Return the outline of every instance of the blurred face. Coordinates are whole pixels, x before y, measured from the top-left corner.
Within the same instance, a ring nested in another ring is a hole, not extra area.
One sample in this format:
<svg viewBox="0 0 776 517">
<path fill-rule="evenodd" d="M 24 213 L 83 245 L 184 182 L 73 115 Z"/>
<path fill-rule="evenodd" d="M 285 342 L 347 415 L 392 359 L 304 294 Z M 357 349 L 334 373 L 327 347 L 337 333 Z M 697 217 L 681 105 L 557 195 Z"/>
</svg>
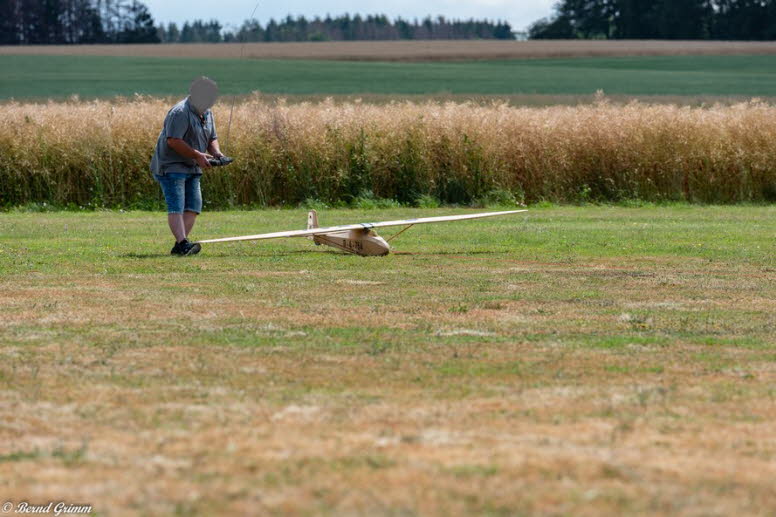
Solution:
<svg viewBox="0 0 776 517">
<path fill-rule="evenodd" d="M 215 82 L 210 79 L 205 77 L 201 77 L 192 83 L 190 89 L 190 103 L 201 116 L 214 105 L 218 97 L 218 88 Z"/>
</svg>

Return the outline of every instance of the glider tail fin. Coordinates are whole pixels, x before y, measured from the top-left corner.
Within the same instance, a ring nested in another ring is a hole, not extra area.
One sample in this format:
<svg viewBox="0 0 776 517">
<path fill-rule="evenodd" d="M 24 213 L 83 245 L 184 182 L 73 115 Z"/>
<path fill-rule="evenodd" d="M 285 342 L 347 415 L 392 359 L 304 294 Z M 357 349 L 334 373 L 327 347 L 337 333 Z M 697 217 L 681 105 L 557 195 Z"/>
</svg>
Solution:
<svg viewBox="0 0 776 517">
<path fill-rule="evenodd" d="M 317 215 L 317 213 L 315 210 L 311 210 L 308 214 L 307 227 L 308 231 L 310 229 L 315 229 L 319 227 Z"/>
</svg>

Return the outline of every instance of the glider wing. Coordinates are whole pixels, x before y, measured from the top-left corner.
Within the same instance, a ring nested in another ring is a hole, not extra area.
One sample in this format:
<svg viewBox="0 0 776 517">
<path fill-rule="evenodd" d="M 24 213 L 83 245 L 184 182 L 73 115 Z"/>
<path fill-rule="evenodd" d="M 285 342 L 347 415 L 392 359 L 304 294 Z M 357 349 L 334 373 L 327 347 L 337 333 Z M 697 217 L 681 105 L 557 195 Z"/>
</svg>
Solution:
<svg viewBox="0 0 776 517">
<path fill-rule="evenodd" d="M 376 228 L 399 226 L 409 226 L 419 224 L 437 223 L 485 218 L 527 212 L 527 210 L 517 210 L 515 211 L 508 211 L 435 217 L 390 221 L 370 223 L 363 223 L 312 229 L 270 233 L 246 236 L 197 241 L 201 244 L 224 242 L 250 241 L 280 238 L 302 237 L 356 230 L 370 230 Z"/>
</svg>

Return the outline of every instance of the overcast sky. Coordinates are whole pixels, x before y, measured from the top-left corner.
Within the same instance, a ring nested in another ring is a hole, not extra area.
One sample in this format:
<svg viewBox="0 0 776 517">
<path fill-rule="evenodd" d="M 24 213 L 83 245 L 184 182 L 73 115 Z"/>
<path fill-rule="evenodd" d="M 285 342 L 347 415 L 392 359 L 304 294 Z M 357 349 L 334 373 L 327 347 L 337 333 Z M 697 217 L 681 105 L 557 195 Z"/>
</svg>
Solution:
<svg viewBox="0 0 776 517">
<path fill-rule="evenodd" d="M 410 18 L 441 15 L 450 18 L 482 18 L 507 20 L 516 30 L 522 30 L 534 21 L 550 14 L 557 0 L 396 0 L 388 2 L 375 0 L 330 0 L 326 1 L 300 0 L 265 0 L 260 3 L 255 17 L 264 23 L 271 18 L 279 18 L 290 14 L 311 17 L 349 13 L 372 14 L 385 14 L 392 18 L 399 16 Z M 249 17 L 256 4 L 256 0 L 145 0 L 157 22 L 178 22 L 196 19 L 217 19 L 224 24 L 238 25 Z"/>
</svg>

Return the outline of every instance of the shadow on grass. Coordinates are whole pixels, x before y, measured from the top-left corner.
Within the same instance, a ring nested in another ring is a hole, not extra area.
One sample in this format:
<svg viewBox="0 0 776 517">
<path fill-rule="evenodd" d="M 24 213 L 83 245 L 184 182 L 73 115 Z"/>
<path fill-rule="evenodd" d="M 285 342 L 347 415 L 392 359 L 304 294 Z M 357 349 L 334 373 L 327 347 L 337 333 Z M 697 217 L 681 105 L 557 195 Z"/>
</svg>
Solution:
<svg viewBox="0 0 776 517">
<path fill-rule="evenodd" d="M 267 251 L 244 253 L 231 253 L 223 251 L 215 253 L 203 251 L 197 256 L 201 257 L 226 258 L 249 257 L 259 258 L 318 254 L 323 255 L 354 256 L 354 255 L 331 249 L 311 249 L 309 250 Z M 442 256 L 459 257 L 464 258 L 468 256 L 490 256 L 509 255 L 511 252 L 503 251 L 461 251 L 414 252 L 402 251 L 392 251 L 391 254 L 398 256 L 406 256 L 427 257 Z M 172 259 L 181 257 L 176 257 L 167 253 L 143 253 L 132 252 L 116 255 L 120 258 L 143 259 L 156 259 L 168 257 Z M 188 259 L 196 258 L 193 256 Z"/>
<path fill-rule="evenodd" d="M 116 255 L 120 258 L 148 259 L 156 259 L 166 257 L 173 257 L 168 253 L 141 253 L 132 252 L 126 253 Z"/>
<path fill-rule="evenodd" d="M 258 257 L 273 257 L 287 255 L 323 254 L 332 255 L 347 255 L 334 250 L 319 250 L 314 249 L 310 250 L 298 250 L 280 251 L 276 252 L 266 251 L 254 253 L 231 253 L 222 251 L 217 253 L 202 251 L 197 255 L 186 257 L 179 257 L 166 253 L 139 253 L 135 252 L 125 253 L 116 256 L 120 258 L 143 259 L 156 259 L 168 257 L 172 259 L 179 259 L 183 258 L 194 259 L 197 257 L 204 258 L 208 257 L 219 258 Z"/>
<path fill-rule="evenodd" d="M 392 252 L 393 255 L 426 257 L 441 256 L 459 256 L 461 257 L 483 255 L 493 256 L 502 255 L 508 255 L 513 252 L 507 251 L 491 251 L 482 250 L 478 251 L 446 251 L 424 252 L 419 252 L 397 251 Z"/>
</svg>

